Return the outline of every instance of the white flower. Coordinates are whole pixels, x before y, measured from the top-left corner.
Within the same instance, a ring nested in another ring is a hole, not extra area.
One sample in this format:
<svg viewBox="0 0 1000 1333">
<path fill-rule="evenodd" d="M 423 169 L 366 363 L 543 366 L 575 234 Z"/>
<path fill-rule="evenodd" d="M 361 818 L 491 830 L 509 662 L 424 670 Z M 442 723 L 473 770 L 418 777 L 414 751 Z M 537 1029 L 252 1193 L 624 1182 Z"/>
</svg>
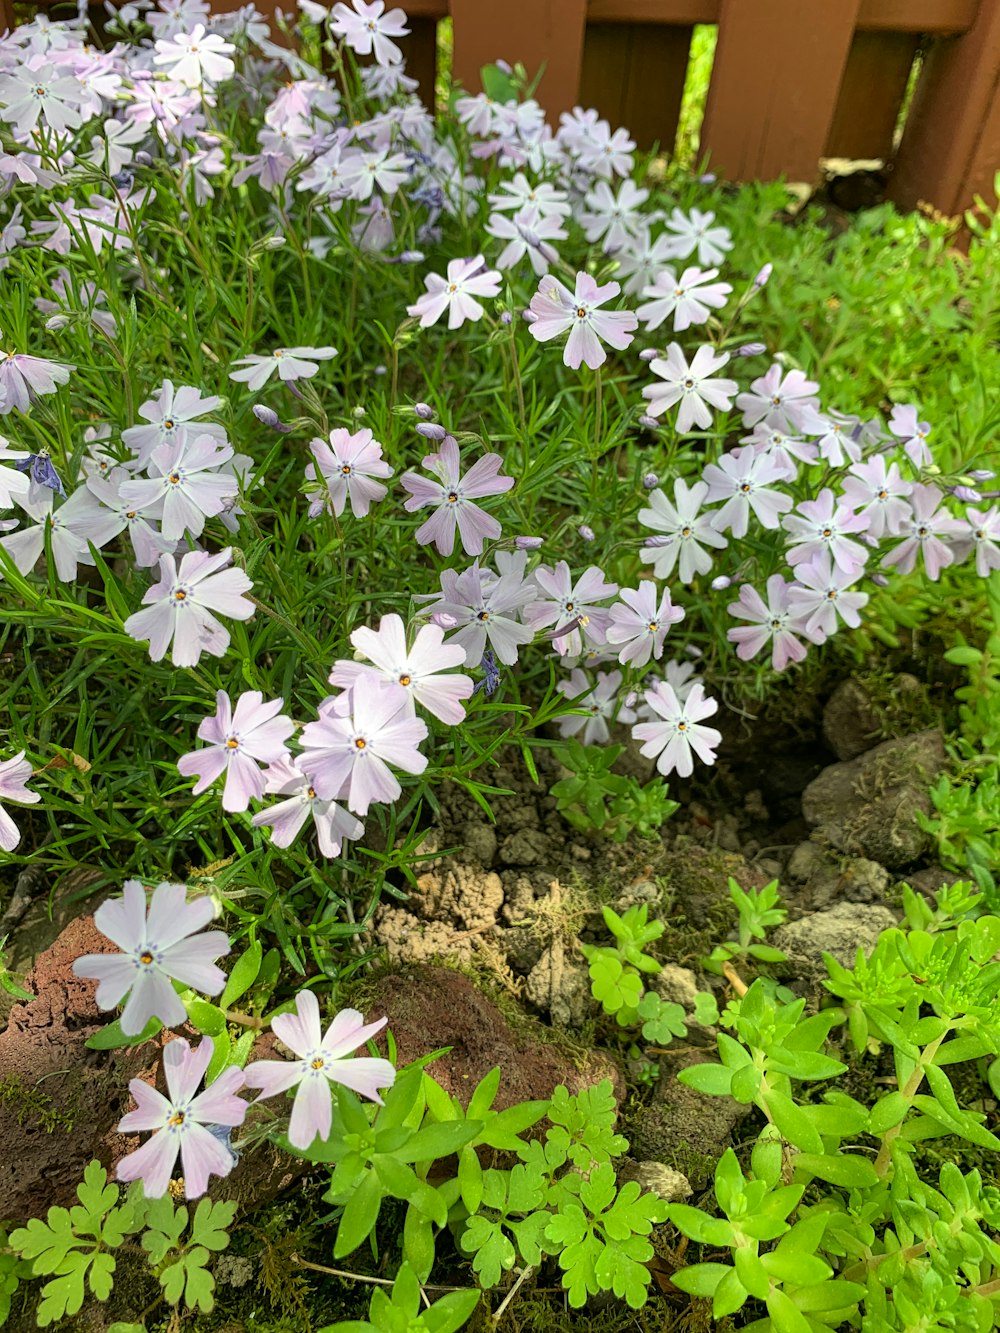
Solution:
<svg viewBox="0 0 1000 1333">
<path fill-rule="evenodd" d="M 34 129 L 41 118 L 51 130 L 60 133 L 78 128 L 84 121 L 79 109 L 82 93 L 78 80 L 69 73 L 60 73 L 60 67 L 41 54 L 30 56 L 23 64 L 0 77 L 0 101 L 6 104 L 2 119 L 13 125 L 19 134 L 23 135 Z"/>
<path fill-rule="evenodd" d="M 238 359 L 233 363 L 244 368 L 230 372 L 229 378 L 234 381 L 247 383 L 250 390 L 257 391 L 264 386 L 276 371 L 282 381 L 293 381 L 314 376 L 319 370 L 318 361 L 332 359 L 337 353 L 337 348 L 300 346 L 275 349 L 272 353 L 263 355 L 252 354 Z"/>
<path fill-rule="evenodd" d="M 198 23 L 189 34 L 181 33 L 169 39 L 159 39 L 155 42 L 157 53 L 154 57 L 155 64 L 167 67 L 172 78 L 190 88 L 196 88 L 206 84 L 214 84 L 231 77 L 235 71 L 235 64 L 226 54 L 235 51 L 234 46 L 215 34 L 208 34 L 203 24 Z"/>
<path fill-rule="evenodd" d="M 673 258 L 687 259 L 696 252 L 699 265 L 704 266 L 718 265 L 732 247 L 731 233 L 722 226 L 711 227 L 716 217 L 714 212 L 702 212 L 694 207 L 687 216 L 680 209 L 675 207 L 666 225 Z"/>
<path fill-rule="evenodd" d="M 666 383 L 644 387 L 642 396 L 649 400 L 648 412 L 653 416 L 659 416 L 669 407 L 680 402 L 676 425 L 678 432 L 685 435 L 694 424 L 706 430 L 713 424 L 709 405 L 719 411 L 728 411 L 738 387 L 736 382 L 727 378 L 713 378 L 716 372 L 726 365 L 730 358 L 728 353 L 716 354 L 709 345 L 700 346 L 689 366 L 679 345 L 671 342 L 665 359 L 654 359 L 649 368 Z"/>
<path fill-rule="evenodd" d="M 373 54 L 379 65 L 392 65 L 403 60 L 401 49 L 389 38 L 407 35 L 410 30 L 405 26 L 406 16 L 402 9 L 395 8 L 386 13 L 384 0 L 374 0 L 371 4 L 363 0 L 352 0 L 353 10 L 343 3 L 334 4 L 330 29 L 359 55 Z"/>
<path fill-rule="evenodd" d="M 657 757 L 657 768 L 664 776 L 676 771 L 680 777 L 689 777 L 693 771 L 693 754 L 706 764 L 715 763 L 714 749 L 722 742 L 721 733 L 714 728 L 702 725 L 701 720 L 716 713 L 718 708 L 716 700 L 704 697 L 704 689 L 700 682 L 693 686 L 684 701 L 679 700 L 673 688 L 664 680 L 645 692 L 644 699 L 648 707 L 662 720 L 636 724 L 632 729 L 633 738 L 644 742 L 639 753 L 648 758 Z"/>
<path fill-rule="evenodd" d="M 672 269 L 667 269 L 658 274 L 654 282 L 643 288 L 642 295 L 650 299 L 636 310 L 637 317 L 646 324 L 647 330 L 651 331 L 659 327 L 668 316 L 672 314 L 674 331 L 680 332 L 695 324 L 705 323 L 710 315 L 710 309 L 721 309 L 732 290 L 731 284 L 712 282 L 718 275 L 718 269 L 701 270 L 695 266 L 685 269 L 678 280 Z"/>
<path fill-rule="evenodd" d="M 724 548 L 728 542 L 714 527 L 712 514 L 698 512 L 710 489 L 705 481 L 699 481 L 689 488 L 684 479 L 676 478 L 674 484 L 674 504 L 670 502 L 661 488 L 654 489 L 649 496 L 650 507 L 640 510 L 638 517 L 640 523 L 661 535 L 649 540 L 639 553 L 642 563 L 652 563 L 656 579 L 668 579 L 679 559 L 679 574 L 681 582 L 690 583 L 697 573 L 706 574 L 712 569 L 712 557 L 703 547 Z"/>
</svg>

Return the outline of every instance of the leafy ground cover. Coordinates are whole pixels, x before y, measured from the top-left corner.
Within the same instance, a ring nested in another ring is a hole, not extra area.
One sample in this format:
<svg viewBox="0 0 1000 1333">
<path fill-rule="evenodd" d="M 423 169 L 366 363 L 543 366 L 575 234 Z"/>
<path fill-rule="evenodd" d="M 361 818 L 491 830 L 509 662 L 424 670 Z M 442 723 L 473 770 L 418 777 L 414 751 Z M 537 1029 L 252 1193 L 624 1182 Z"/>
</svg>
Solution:
<svg viewBox="0 0 1000 1333">
<path fill-rule="evenodd" d="M 252 10 L 212 17 L 192 3 L 121 9 L 104 52 L 72 24 L 27 23 L 0 44 L 2 352 L 0 358 L 4 742 L 0 826 L 9 931 L 44 902 L 60 920 L 93 908 L 104 949 L 75 959 L 107 1021 L 85 1050 L 163 1052 L 158 1091 L 134 1077 L 120 1130 L 134 1137 L 43 1216 L 10 1217 L 0 1258 L 0 1316 L 40 1327 L 91 1316 L 113 1327 L 412 1329 L 705 1325 L 785 1330 L 992 1328 L 1000 1279 L 996 1174 L 997 747 L 1000 667 L 997 214 L 981 205 L 964 255 L 947 220 L 872 208 L 835 233 L 819 208 L 791 214 L 783 185 L 732 187 L 637 155 L 627 132 L 579 109 L 550 130 L 522 70 L 484 70 L 485 96 L 445 87 L 448 113 L 431 118 L 404 76 L 405 20 L 378 5 L 305 6 L 280 46 Z M 459 962 L 528 1024 L 526 1005 L 610 1057 L 615 1075 L 509 1102 L 510 1067 L 486 1070 L 458 1097 L 426 1014 L 422 1049 L 401 1058 L 381 970 L 439 956 Z M 771 936 L 820 901 L 805 854 L 821 857 L 847 903 L 877 904 L 875 936 L 811 970 Z M 897 792 L 884 853 L 849 818 L 811 816 L 823 759 L 858 759 L 863 805 Z M 701 1157 L 653 1140 L 649 1127 L 679 1087 L 724 1106 L 729 1128 Z M 228 1203 L 227 1181 L 276 1152 L 295 1167 L 294 1201 Z M 13 1114 L 68 1134 L 70 1119 L 8 1074 L 0 1089 Z M 824 705 L 845 676 L 862 692 L 836 742 L 818 735 Z M 799 889 L 732 878 L 705 848 L 726 836 L 740 871 L 786 873 Z M 915 732 L 907 776 L 881 747 Z M 707 855 L 708 906 L 682 868 Z"/>
</svg>

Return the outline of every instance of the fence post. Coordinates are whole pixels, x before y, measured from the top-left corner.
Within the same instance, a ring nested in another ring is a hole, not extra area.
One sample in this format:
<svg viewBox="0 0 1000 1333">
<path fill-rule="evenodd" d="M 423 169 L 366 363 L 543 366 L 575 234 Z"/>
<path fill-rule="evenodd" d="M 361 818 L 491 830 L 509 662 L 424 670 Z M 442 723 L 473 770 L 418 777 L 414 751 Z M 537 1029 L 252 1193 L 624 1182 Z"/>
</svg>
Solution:
<svg viewBox="0 0 1000 1333">
<path fill-rule="evenodd" d="M 451 0 L 454 48 L 453 65 L 455 75 L 470 92 L 480 91 L 479 70 L 501 57 L 511 63 L 522 62 L 531 78 L 544 63 L 545 69 L 537 96 L 551 122 L 557 121 L 560 112 L 570 110 L 579 100 L 586 8 L 586 0 Z"/>
<path fill-rule="evenodd" d="M 971 204 L 975 193 L 991 199 L 994 174 L 1000 165 L 1000 6 L 993 0 L 982 0 L 976 21 L 964 35 L 936 40 L 929 52 L 914 95 L 890 183 L 889 197 L 902 208 L 912 208 L 923 199 L 947 214 L 960 214 Z"/>
<path fill-rule="evenodd" d="M 15 25 L 14 0 L 0 0 L 0 34 L 13 29 Z"/>
<path fill-rule="evenodd" d="M 783 174 L 795 180 L 813 181 L 832 125 L 861 0 L 721 0 L 718 41 L 701 136 L 701 149 L 711 154 L 711 167 L 732 180 L 771 179 Z"/>
<path fill-rule="evenodd" d="M 624 126 L 644 152 L 658 142 L 663 153 L 673 154 L 693 30 L 691 25 L 601 22 L 588 24 L 585 37 L 580 98 L 585 106 L 595 106 L 613 127 Z"/>
</svg>

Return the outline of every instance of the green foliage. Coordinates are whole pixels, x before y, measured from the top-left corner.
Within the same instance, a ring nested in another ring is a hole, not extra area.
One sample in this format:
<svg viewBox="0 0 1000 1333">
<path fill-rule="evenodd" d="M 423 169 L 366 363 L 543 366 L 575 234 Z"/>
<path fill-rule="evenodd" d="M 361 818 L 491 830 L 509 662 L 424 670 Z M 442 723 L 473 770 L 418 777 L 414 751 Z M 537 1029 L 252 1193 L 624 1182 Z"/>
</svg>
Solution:
<svg viewBox="0 0 1000 1333">
<path fill-rule="evenodd" d="M 757 962 L 770 963 L 783 961 L 785 956 L 781 951 L 767 945 L 754 942 L 765 939 L 767 930 L 783 923 L 788 913 L 781 907 L 778 883 L 775 879 L 760 890 L 752 888 L 744 891 L 731 876 L 728 882 L 729 893 L 738 913 L 738 938 L 715 947 L 709 956 L 701 959 L 702 965 L 707 971 L 723 976 L 725 964 L 747 958 Z"/>
<path fill-rule="evenodd" d="M 87 1291 L 102 1302 L 111 1294 L 116 1263 L 113 1251 L 119 1248 L 128 1236 L 141 1228 L 144 1206 L 141 1195 L 132 1190 L 124 1202 L 119 1204 L 119 1189 L 107 1183 L 107 1174 L 97 1161 L 89 1164 L 77 1189 L 78 1204 L 70 1208 L 50 1207 L 46 1221 L 31 1219 L 26 1227 L 13 1230 L 8 1243 L 23 1261 L 29 1261 L 31 1276 L 53 1276 L 43 1286 L 36 1316 L 39 1328 L 80 1312 Z M 25 1275 L 23 1269 L 16 1271 L 18 1277 Z"/>
<path fill-rule="evenodd" d="M 142 1238 L 142 1245 L 157 1273 L 166 1302 L 176 1306 L 183 1300 L 186 1307 L 208 1313 L 214 1308 L 214 1279 L 208 1269 L 212 1253 L 225 1249 L 229 1243 L 228 1229 L 234 1220 L 237 1205 L 230 1202 L 213 1202 L 206 1198 L 199 1202 L 190 1223 L 189 1235 L 183 1238 L 189 1223 L 188 1209 L 184 1206 L 175 1207 L 167 1196 L 148 1203 L 146 1219 L 147 1229 Z"/>
<path fill-rule="evenodd" d="M 827 956 L 828 988 L 841 1004 L 805 1018 L 802 1001 L 787 1002 L 761 977 L 728 1009 L 724 1020 L 734 1033 L 718 1033 L 719 1063 L 691 1066 L 678 1077 L 707 1095 L 726 1096 L 757 1107 L 765 1120 L 745 1170 L 731 1150 L 723 1155 L 714 1174 L 717 1214 L 690 1205 L 670 1204 L 669 1220 L 707 1255 L 675 1275 L 675 1286 L 711 1301 L 714 1319 L 732 1316 L 752 1299 L 763 1304 L 768 1316 L 751 1325 L 763 1333 L 814 1333 L 846 1324 L 880 1330 L 948 1329 L 988 1330 L 1000 1316 L 1000 1244 L 993 1238 L 1000 1211 L 1000 1190 L 946 1160 L 936 1189 L 919 1177 L 914 1159 L 921 1145 L 950 1135 L 993 1154 L 1000 1146 L 981 1113 L 961 1106 L 948 1069 L 978 1061 L 997 1091 L 1000 1020 L 995 998 L 1000 984 L 1000 917 L 974 915 L 980 901 L 964 884 L 941 892 L 933 909 L 909 889 L 903 895 L 908 928 L 886 931 L 868 959 L 860 950 L 853 970 Z M 846 1067 L 828 1049 L 833 1031 L 839 1027 L 860 1053 L 876 1042 L 891 1050 L 896 1084 L 869 1106 L 833 1087 L 816 1096 L 807 1089 L 841 1075 Z"/>
<path fill-rule="evenodd" d="M 424 1308 L 422 1304 L 420 1284 L 412 1268 L 405 1262 L 401 1267 L 389 1295 L 377 1286 L 372 1294 L 368 1320 L 343 1321 L 323 1327 L 319 1333 L 454 1333 L 467 1322 L 479 1301 L 479 1293 L 475 1291 L 448 1293 Z"/>
</svg>

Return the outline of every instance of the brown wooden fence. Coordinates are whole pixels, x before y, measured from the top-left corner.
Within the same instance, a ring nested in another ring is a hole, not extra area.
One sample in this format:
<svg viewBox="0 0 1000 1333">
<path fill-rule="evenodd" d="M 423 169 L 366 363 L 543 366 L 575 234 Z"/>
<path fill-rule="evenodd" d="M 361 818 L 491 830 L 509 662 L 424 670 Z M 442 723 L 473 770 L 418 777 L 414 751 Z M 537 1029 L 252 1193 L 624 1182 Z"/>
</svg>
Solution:
<svg viewBox="0 0 1000 1333">
<path fill-rule="evenodd" d="M 669 153 L 675 140 L 694 24 L 718 24 L 718 40 L 701 134 L 701 151 L 723 178 L 814 180 L 820 157 L 882 158 L 894 164 L 888 194 L 904 208 L 925 200 L 948 214 L 960 213 L 978 192 L 990 200 L 994 174 L 1000 167 L 1000 0 L 399 0 L 410 18 L 411 34 L 403 43 L 409 69 L 429 103 L 433 98 L 438 21 L 452 17 L 454 74 L 469 90 L 479 90 L 479 68 L 501 57 L 534 72 L 545 65 L 539 97 L 553 121 L 576 104 L 595 106 L 614 126 L 625 125 L 644 149 L 658 143 Z M 918 47 L 925 55 L 899 148 L 893 153 L 894 131 Z M 13 20 L 13 0 L 0 0 L 0 29 Z M 260 9 L 271 12 L 278 0 L 257 0 Z"/>
</svg>

